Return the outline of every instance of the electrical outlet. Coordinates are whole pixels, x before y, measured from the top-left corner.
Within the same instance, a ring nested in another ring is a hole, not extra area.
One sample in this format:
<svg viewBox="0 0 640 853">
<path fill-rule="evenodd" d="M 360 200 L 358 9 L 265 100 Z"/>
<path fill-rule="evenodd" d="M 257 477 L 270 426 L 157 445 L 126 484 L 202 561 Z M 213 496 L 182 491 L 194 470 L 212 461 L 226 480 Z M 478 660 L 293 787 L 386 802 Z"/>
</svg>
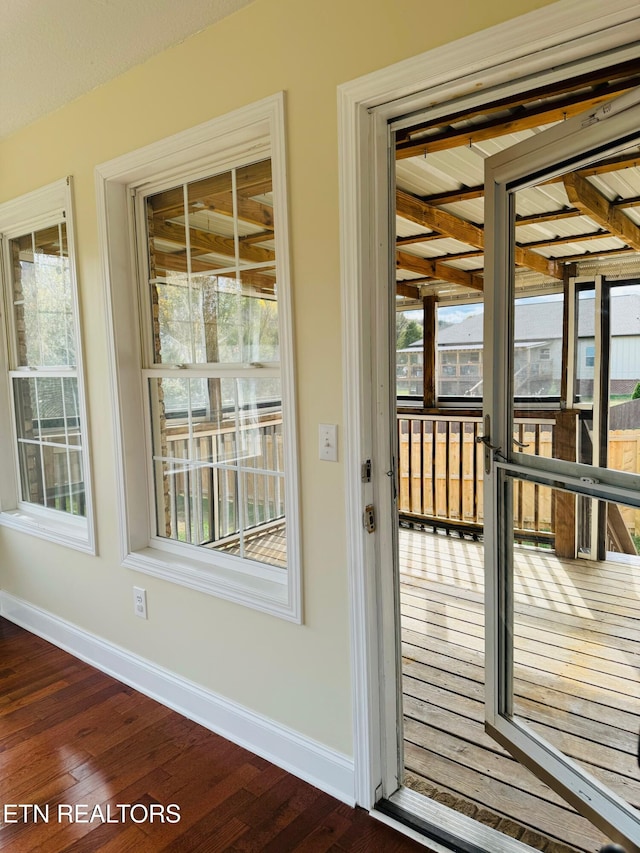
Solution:
<svg viewBox="0 0 640 853">
<path fill-rule="evenodd" d="M 133 588 L 134 606 L 134 614 L 140 618 L 147 619 L 147 605 L 146 592 L 145 588 L 135 587 Z"/>
</svg>

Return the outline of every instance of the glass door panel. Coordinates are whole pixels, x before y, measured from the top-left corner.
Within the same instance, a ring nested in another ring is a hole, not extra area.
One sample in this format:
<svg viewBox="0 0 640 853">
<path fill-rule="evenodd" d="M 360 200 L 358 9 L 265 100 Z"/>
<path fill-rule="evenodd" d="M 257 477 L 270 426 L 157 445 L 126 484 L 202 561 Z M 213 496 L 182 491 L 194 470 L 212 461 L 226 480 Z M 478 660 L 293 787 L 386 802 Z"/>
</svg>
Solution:
<svg viewBox="0 0 640 853">
<path fill-rule="evenodd" d="M 640 281 L 630 283 L 613 283 L 607 289 L 611 332 L 609 366 L 608 421 L 608 466 L 613 469 L 640 474 L 640 347 L 636 347 L 634 342 L 640 334 Z"/>
<path fill-rule="evenodd" d="M 485 528 L 487 588 L 486 665 L 486 731 L 604 833 L 630 850 L 640 850 L 640 776 L 637 739 L 640 722 L 640 590 L 637 520 L 640 510 L 640 467 L 631 449 L 613 450 L 611 424 L 632 424 L 625 439 L 634 440 L 636 424 L 630 409 L 613 419 L 614 391 L 629 387 L 619 383 L 640 359 L 640 257 L 640 218 L 632 207 L 617 200 L 629 194 L 622 182 L 640 180 L 634 164 L 639 150 L 640 94 L 635 92 L 622 100 L 542 132 L 486 160 L 485 371 Z M 637 330 L 638 356 L 630 342 Z"/>
<path fill-rule="evenodd" d="M 553 539 L 544 544 L 529 541 L 515 528 L 510 551 L 513 564 L 513 716 L 634 807 L 640 806 L 640 775 L 637 762 L 638 730 L 640 723 L 640 564 L 634 543 L 640 540 L 640 510 L 610 502 L 607 506 L 606 558 L 598 561 L 562 559 L 556 555 Z M 543 487 L 552 503 L 576 497 Z M 533 486 L 514 478 L 514 490 Z"/>
</svg>

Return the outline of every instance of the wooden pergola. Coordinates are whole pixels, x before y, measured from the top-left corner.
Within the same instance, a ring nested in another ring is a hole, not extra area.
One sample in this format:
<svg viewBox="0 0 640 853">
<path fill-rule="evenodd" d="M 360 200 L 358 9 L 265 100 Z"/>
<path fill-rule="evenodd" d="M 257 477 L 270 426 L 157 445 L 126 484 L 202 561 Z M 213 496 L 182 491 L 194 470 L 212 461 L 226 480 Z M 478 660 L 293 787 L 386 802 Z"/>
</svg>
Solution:
<svg viewBox="0 0 640 853">
<path fill-rule="evenodd" d="M 473 110 L 463 110 L 421 122 L 396 133 L 396 181 L 396 291 L 399 309 L 404 303 L 422 309 L 424 334 L 422 399 L 403 406 L 397 417 L 431 419 L 434 425 L 440 417 L 449 431 L 451 410 L 442 406 L 437 393 L 436 350 L 438 306 L 451 299 L 480 298 L 484 287 L 484 186 L 482 182 L 482 159 L 552 124 L 597 107 L 640 84 L 640 61 L 635 60 L 548 86 L 535 88 L 513 97 L 500 99 Z M 569 279 L 596 265 L 605 275 L 616 263 L 632 261 L 640 246 L 640 151 L 637 146 L 624 153 L 538 185 L 546 191 L 543 209 L 516 211 L 516 292 L 526 295 L 536 289 L 564 293 L 563 361 L 559 402 L 536 416 L 553 422 L 553 453 L 557 458 L 575 461 L 578 457 L 579 412 L 573 408 L 572 390 L 567 388 Z M 559 493 L 555 499 L 554 547 L 559 557 L 575 557 L 576 498 Z M 630 551 L 633 544 L 612 507 L 606 531 L 613 548 Z M 458 408 L 459 435 L 477 419 L 478 408 Z M 413 467 L 435 464 L 435 441 L 433 437 L 433 459 L 413 459 Z M 406 521 L 421 515 L 411 505 L 402 514 Z M 533 419 L 533 414 L 525 408 L 515 413 L 516 419 Z M 481 529 L 481 520 L 466 526 L 474 533 Z M 462 438 L 458 457 L 462 481 Z M 461 492 L 445 499 L 462 502 Z M 464 522 L 451 525 L 465 530 Z"/>
</svg>

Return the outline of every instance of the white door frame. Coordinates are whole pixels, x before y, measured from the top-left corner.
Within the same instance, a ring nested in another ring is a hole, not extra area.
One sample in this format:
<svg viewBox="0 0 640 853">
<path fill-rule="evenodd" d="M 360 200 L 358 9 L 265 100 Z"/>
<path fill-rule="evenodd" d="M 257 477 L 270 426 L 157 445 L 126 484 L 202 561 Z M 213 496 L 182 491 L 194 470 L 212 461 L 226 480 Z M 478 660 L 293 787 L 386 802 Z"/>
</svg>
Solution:
<svg viewBox="0 0 640 853">
<path fill-rule="evenodd" d="M 469 104 L 483 102 L 488 88 L 500 85 L 506 91 L 524 88 L 517 80 L 535 73 L 538 85 L 563 77 L 561 66 L 571 62 L 584 71 L 637 55 L 631 44 L 640 42 L 640 15 L 636 0 L 609 0 L 606 10 L 601 0 L 564 0 L 338 87 L 341 242 L 341 257 L 346 493 L 350 597 L 355 785 L 355 802 L 371 810 L 378 798 L 392 794 L 398 775 L 398 627 L 395 612 L 393 501 L 390 476 L 394 408 L 390 399 L 392 355 L 389 342 L 390 185 L 389 178 L 389 122 L 415 110 L 430 108 L 436 111 L 455 98 L 464 98 Z M 372 502 L 377 508 L 378 527 L 375 533 L 365 533 L 362 522 L 364 507 Z M 361 465 L 367 458 L 373 461 L 371 482 L 363 482 Z"/>
</svg>

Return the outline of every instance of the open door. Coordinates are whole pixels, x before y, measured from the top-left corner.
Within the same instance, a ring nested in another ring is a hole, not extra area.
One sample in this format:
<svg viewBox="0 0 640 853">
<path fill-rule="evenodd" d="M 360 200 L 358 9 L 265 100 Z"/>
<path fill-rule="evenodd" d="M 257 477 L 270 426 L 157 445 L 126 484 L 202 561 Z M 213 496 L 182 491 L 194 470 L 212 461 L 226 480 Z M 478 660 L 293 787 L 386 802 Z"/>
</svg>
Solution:
<svg viewBox="0 0 640 853">
<path fill-rule="evenodd" d="M 484 399 L 486 626 L 486 731 L 611 839 L 633 852 L 640 850 L 640 771 L 637 766 L 637 742 L 640 719 L 640 566 L 634 520 L 640 507 L 640 464 L 620 465 L 607 439 L 611 390 L 608 383 L 610 357 L 609 308 L 618 293 L 640 291 L 638 265 L 624 264 L 602 276 L 595 261 L 577 270 L 565 263 L 565 363 L 570 365 L 562 379 L 562 410 L 548 427 L 553 433 L 545 452 L 527 445 L 527 438 L 517 426 L 517 410 L 537 404 L 518 396 L 522 377 L 532 365 L 525 351 L 514 346 L 515 306 L 522 266 L 518 216 L 539 212 L 544 220 L 545 201 L 560 191 L 570 199 L 566 214 L 586 217 L 597 231 L 598 223 L 624 240 L 630 258 L 640 256 L 640 214 L 616 205 L 615 188 L 589 173 L 589 167 L 604 160 L 619 164 L 621 158 L 640 154 L 640 94 L 637 90 L 590 112 L 556 125 L 486 160 L 485 382 Z M 517 542 L 513 535 L 514 508 L 529 490 L 550 503 L 556 538 L 551 547 Z M 604 736 L 621 745 L 619 760 L 634 764 L 630 775 L 599 764 L 595 757 L 598 740 Z M 579 561 L 591 594 L 579 597 L 569 583 L 548 583 L 551 575 L 562 580 L 563 561 Z M 576 728 L 594 732 L 592 754 L 573 751 Z M 537 617 L 520 607 L 523 598 L 536 595 Z M 599 679 L 590 678 L 595 666 L 603 673 Z M 628 321 L 640 328 L 640 314 Z"/>
</svg>

